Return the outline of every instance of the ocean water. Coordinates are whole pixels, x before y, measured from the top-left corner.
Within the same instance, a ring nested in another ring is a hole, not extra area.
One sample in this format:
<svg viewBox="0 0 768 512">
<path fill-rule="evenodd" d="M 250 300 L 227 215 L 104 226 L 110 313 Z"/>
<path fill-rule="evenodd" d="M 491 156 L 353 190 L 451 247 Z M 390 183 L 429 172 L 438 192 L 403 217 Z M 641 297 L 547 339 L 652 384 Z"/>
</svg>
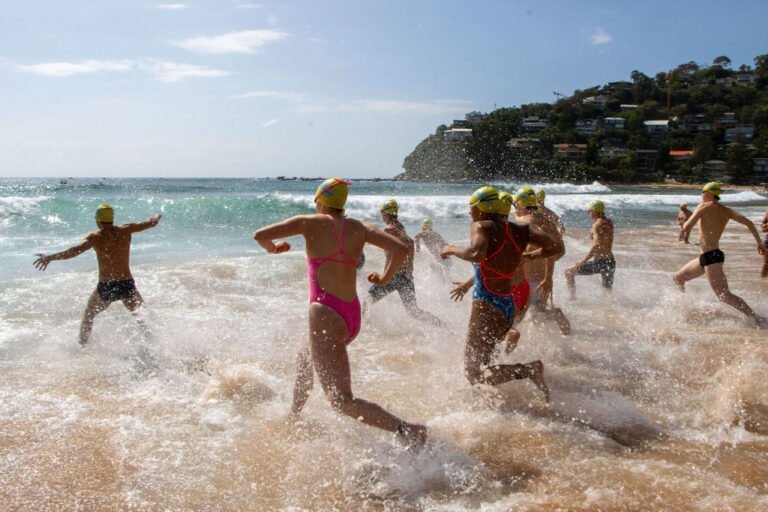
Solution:
<svg viewBox="0 0 768 512">
<path fill-rule="evenodd" d="M 307 285 L 306 264 L 299 239 L 287 255 L 266 255 L 251 238 L 255 228 L 295 214 L 310 212 L 316 182 L 236 179 L 145 179 L 67 180 L 1 179 L 0 186 L 0 506 L 1 510 L 763 510 L 768 509 L 768 337 L 735 311 L 717 302 L 704 279 L 692 282 L 684 295 L 673 290 L 671 273 L 697 255 L 695 230 L 689 246 L 678 244 L 674 219 L 681 200 L 693 207 L 701 198 L 697 190 L 561 184 L 544 186 L 549 206 L 564 217 L 567 253 L 556 269 L 555 298 L 574 326 L 572 336 L 561 337 L 555 325 L 524 320 L 517 350 L 498 356 L 503 361 L 543 360 L 553 399 L 548 407 L 530 382 L 512 382 L 496 388 L 468 385 L 462 374 L 462 352 L 470 302 L 451 302 L 450 285 L 428 252 L 416 255 L 415 275 L 419 305 L 445 320 L 442 328 L 409 319 L 396 295 L 373 306 L 350 350 L 353 391 L 407 419 L 428 425 L 432 437 L 427 449 L 416 454 L 403 449 L 388 434 L 334 413 L 318 388 L 299 419 L 289 417 L 295 354 L 306 336 Z M 153 335 L 144 341 L 132 318 L 119 303 L 97 317 L 90 345 L 84 349 L 77 344 L 80 317 L 97 278 L 94 253 L 52 263 L 44 273 L 33 268 L 34 254 L 64 250 L 94 228 L 93 211 L 104 200 L 116 208 L 116 222 L 143 220 L 156 211 L 164 214 L 159 227 L 134 235 L 131 268 L 147 304 L 142 314 Z M 348 215 L 380 224 L 377 207 L 386 199 L 397 197 L 406 229 L 413 235 L 426 216 L 448 240 L 465 244 L 469 231 L 466 199 L 476 186 L 355 180 L 348 205 Z M 617 276 L 613 294 L 604 293 L 597 277 L 577 277 L 578 299 L 568 300 L 561 271 L 589 250 L 587 203 L 602 198 L 616 224 Z M 768 280 L 757 277 L 762 262 L 746 229 L 734 223 L 722 239 L 730 288 L 766 317 Z M 726 192 L 722 200 L 758 222 L 768 205 L 767 195 L 747 190 Z M 366 272 L 383 268 L 382 252 L 368 248 Z M 467 278 L 471 267 L 458 261 L 451 266 L 449 280 Z M 147 354 L 157 363 L 154 373 L 142 371 Z"/>
</svg>

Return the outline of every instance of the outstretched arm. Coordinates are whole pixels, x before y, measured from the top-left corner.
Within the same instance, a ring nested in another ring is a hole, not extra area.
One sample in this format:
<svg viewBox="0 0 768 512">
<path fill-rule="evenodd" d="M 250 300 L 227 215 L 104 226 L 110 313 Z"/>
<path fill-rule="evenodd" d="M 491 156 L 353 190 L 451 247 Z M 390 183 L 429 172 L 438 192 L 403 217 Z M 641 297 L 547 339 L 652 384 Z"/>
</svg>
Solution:
<svg viewBox="0 0 768 512">
<path fill-rule="evenodd" d="M 475 263 L 484 260 L 487 254 L 489 240 L 486 230 L 482 227 L 481 222 L 472 222 L 470 245 L 467 247 L 461 247 L 450 245 L 445 245 L 441 251 L 441 257 L 445 259 L 451 256 L 454 256 L 467 261 Z"/>
<path fill-rule="evenodd" d="M 157 226 L 161 218 L 161 214 L 156 213 L 148 219 L 144 221 L 133 223 L 129 223 L 122 226 L 130 233 L 136 233 Z"/>
<path fill-rule="evenodd" d="M 370 224 L 365 223 L 366 233 L 366 242 L 376 246 L 384 250 L 388 256 L 386 265 L 382 275 L 376 272 L 369 273 L 368 281 L 374 284 L 383 285 L 387 284 L 397 272 L 408 254 L 408 247 L 395 237 Z"/>
<path fill-rule="evenodd" d="M 306 216 L 295 216 L 281 222 L 266 226 L 259 229 L 254 233 L 254 238 L 268 253 L 278 254 L 290 250 L 290 244 L 284 241 L 279 241 L 275 244 L 274 240 L 286 237 L 305 234 L 305 230 L 308 220 Z"/>
<path fill-rule="evenodd" d="M 745 225 L 753 236 L 757 243 L 758 249 L 759 254 L 765 254 L 766 250 L 763 244 L 758 231 L 753 222 L 735 210 L 731 209 L 731 219 L 738 223 Z"/>
<path fill-rule="evenodd" d="M 690 235 L 690 232 L 699 220 L 701 216 L 702 209 L 704 208 L 704 204 L 700 204 L 695 210 L 694 212 L 685 223 L 683 226 L 683 230 L 686 237 Z"/>
<path fill-rule="evenodd" d="M 84 241 L 61 252 L 49 255 L 39 253 L 35 255 L 39 257 L 33 263 L 35 267 L 41 271 L 45 271 L 50 262 L 56 260 L 63 260 L 70 259 L 79 255 L 93 247 L 93 239 L 91 235 L 88 235 Z"/>
</svg>

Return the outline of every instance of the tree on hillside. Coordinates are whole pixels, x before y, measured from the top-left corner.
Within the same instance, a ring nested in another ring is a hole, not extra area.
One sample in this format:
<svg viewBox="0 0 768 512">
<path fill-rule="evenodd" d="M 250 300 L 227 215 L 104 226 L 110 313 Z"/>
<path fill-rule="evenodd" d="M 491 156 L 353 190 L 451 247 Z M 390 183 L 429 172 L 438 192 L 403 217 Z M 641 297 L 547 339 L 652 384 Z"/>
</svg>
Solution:
<svg viewBox="0 0 768 512">
<path fill-rule="evenodd" d="M 691 161 L 694 164 L 704 164 L 706 161 L 714 159 L 716 155 L 716 146 L 710 135 L 706 134 L 699 134 L 694 140 L 693 145 L 694 155 Z"/>
<path fill-rule="evenodd" d="M 731 64 L 731 60 L 726 56 L 722 55 L 717 57 L 713 60 L 713 65 L 716 66 L 723 68 L 730 68 Z"/>
<path fill-rule="evenodd" d="M 726 153 L 726 173 L 732 177 L 734 183 L 739 184 L 744 182 L 751 172 L 751 159 L 745 145 L 739 142 L 734 142 L 728 146 Z"/>
</svg>

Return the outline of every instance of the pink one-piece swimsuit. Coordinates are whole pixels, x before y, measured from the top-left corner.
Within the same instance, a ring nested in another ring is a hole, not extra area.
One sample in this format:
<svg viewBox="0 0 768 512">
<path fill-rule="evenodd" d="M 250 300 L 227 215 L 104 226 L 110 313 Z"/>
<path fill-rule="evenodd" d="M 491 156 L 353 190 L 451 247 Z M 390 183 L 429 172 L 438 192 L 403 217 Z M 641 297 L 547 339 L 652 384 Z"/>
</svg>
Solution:
<svg viewBox="0 0 768 512">
<path fill-rule="evenodd" d="M 338 250 L 329 256 L 322 258 L 313 258 L 307 257 L 310 289 L 310 303 L 318 303 L 326 306 L 337 312 L 345 323 L 347 330 L 347 342 L 352 341 L 360 331 L 361 323 L 361 309 L 359 300 L 357 296 L 349 303 L 322 289 L 317 280 L 317 273 L 320 266 L 327 262 L 352 265 L 357 265 L 357 262 L 346 259 L 336 259 L 337 256 L 344 256 L 344 232 L 346 224 L 346 219 L 343 220 L 341 236 L 337 235 L 335 223 L 333 223 L 334 234 L 338 244 Z"/>
</svg>

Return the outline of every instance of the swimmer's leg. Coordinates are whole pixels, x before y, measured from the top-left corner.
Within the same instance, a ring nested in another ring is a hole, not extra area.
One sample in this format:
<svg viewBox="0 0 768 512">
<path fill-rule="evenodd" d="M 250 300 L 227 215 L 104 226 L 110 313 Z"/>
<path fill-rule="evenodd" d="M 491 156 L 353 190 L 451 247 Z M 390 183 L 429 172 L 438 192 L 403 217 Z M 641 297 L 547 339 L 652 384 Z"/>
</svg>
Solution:
<svg viewBox="0 0 768 512">
<path fill-rule="evenodd" d="M 81 346 L 85 346 L 88 342 L 93 328 L 93 323 L 95 316 L 107 309 L 110 303 L 102 300 L 97 291 L 94 291 L 89 298 L 81 323 L 79 337 L 79 342 Z"/>
<path fill-rule="evenodd" d="M 426 427 L 403 421 L 374 403 L 354 397 L 352 391 L 349 361 L 346 345 L 347 330 L 343 319 L 332 309 L 317 303 L 312 303 L 309 310 L 310 344 L 313 364 L 319 380 L 333 407 L 338 411 L 359 421 L 394 433 L 403 431 L 404 440 L 410 445 L 420 447 L 426 440 Z"/>
<path fill-rule="evenodd" d="M 139 312 L 144 303 L 143 299 L 138 290 L 134 290 L 123 302 L 125 306 L 132 314 L 146 342 L 151 341 L 151 333 L 144 320 L 140 317 Z"/>
<path fill-rule="evenodd" d="M 729 289 L 726 276 L 724 272 L 722 263 L 710 264 L 705 268 L 709 283 L 713 291 L 720 301 L 736 309 L 747 316 L 754 319 L 760 327 L 766 321 L 754 312 L 744 300 L 732 293 Z"/>
<path fill-rule="evenodd" d="M 314 379 L 312 365 L 311 352 L 309 342 L 306 342 L 299 351 L 296 362 L 296 379 L 293 394 L 293 402 L 291 410 L 294 414 L 298 414 L 303 408 L 313 387 L 313 383 Z"/>
<path fill-rule="evenodd" d="M 685 284 L 686 282 L 704 275 L 705 271 L 704 267 L 701 266 L 699 262 L 699 258 L 695 258 L 686 264 L 673 276 L 673 280 L 680 291 L 685 291 Z"/>
</svg>

